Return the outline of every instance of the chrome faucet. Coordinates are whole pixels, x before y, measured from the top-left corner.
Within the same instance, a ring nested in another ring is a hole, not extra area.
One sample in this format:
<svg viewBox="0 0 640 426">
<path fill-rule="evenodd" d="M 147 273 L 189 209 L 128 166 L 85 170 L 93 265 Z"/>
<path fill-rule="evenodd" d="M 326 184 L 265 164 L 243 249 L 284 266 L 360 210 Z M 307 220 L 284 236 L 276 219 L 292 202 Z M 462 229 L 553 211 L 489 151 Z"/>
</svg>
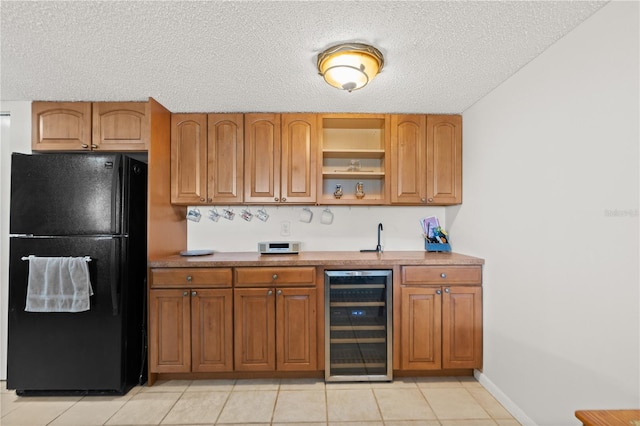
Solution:
<svg viewBox="0 0 640 426">
<path fill-rule="evenodd" d="M 382 223 L 379 223 L 378 225 L 377 238 L 377 242 L 376 251 L 378 252 L 382 252 L 381 239 L 381 231 L 383 230 L 383 226 Z"/>
</svg>

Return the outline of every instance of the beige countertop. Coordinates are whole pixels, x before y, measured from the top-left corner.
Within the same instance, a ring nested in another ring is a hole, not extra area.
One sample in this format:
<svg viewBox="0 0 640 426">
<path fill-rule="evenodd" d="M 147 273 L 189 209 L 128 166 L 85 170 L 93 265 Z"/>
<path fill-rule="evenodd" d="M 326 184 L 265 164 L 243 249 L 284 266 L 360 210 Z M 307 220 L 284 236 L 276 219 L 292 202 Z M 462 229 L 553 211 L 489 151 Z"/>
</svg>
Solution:
<svg viewBox="0 0 640 426">
<path fill-rule="evenodd" d="M 212 255 L 200 256 L 182 256 L 178 254 L 153 260 L 148 263 L 151 268 L 184 267 L 226 267 L 249 266 L 382 266 L 409 265 L 484 265 L 484 259 L 456 253 L 441 253 L 421 251 L 392 251 L 380 253 L 373 252 L 341 251 L 315 251 L 289 255 L 281 254 L 261 255 L 256 252 L 216 252 Z"/>
</svg>

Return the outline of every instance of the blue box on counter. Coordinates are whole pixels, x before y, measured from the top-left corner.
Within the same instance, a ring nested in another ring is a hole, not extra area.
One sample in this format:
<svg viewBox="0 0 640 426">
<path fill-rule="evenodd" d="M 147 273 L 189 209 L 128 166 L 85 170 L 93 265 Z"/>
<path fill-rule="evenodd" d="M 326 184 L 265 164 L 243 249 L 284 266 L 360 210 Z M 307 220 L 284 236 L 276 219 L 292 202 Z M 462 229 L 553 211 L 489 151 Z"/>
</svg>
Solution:
<svg viewBox="0 0 640 426">
<path fill-rule="evenodd" d="M 428 252 L 451 252 L 451 247 L 449 243 L 429 243 L 426 239 L 425 241 L 425 250 Z"/>
</svg>

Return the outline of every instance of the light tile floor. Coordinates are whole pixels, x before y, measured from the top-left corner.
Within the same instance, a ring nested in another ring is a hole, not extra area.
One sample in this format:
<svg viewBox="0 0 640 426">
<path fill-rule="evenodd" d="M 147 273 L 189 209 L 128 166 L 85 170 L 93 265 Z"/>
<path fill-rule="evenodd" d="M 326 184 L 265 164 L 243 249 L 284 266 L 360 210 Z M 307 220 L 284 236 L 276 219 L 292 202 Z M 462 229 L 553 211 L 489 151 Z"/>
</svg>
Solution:
<svg viewBox="0 0 640 426">
<path fill-rule="evenodd" d="M 518 426 L 518 422 L 472 377 L 448 377 L 444 378 L 399 378 L 390 383 L 325 383 L 321 380 L 311 379 L 231 380 L 161 381 L 151 387 L 143 386 L 132 389 L 127 395 L 115 397 L 19 397 L 12 391 L 6 389 L 6 382 L 1 382 L 0 426 L 70 426 L 195 425 L 200 426 L 221 425 L 324 426 Z"/>
</svg>

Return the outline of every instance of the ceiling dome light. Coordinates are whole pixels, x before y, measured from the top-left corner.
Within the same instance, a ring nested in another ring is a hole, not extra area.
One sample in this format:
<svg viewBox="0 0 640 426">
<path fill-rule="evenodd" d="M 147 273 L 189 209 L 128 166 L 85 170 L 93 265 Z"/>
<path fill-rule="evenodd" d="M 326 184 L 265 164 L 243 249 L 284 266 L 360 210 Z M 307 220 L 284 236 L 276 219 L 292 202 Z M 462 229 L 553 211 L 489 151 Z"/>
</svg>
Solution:
<svg viewBox="0 0 640 426">
<path fill-rule="evenodd" d="M 334 46 L 327 49 L 318 55 L 317 64 L 318 70 L 328 84 L 342 90 L 346 90 L 350 92 L 361 88 L 367 85 L 379 72 L 383 68 L 384 60 L 382 53 L 374 47 L 369 45 L 358 43 L 347 43 Z"/>
</svg>

